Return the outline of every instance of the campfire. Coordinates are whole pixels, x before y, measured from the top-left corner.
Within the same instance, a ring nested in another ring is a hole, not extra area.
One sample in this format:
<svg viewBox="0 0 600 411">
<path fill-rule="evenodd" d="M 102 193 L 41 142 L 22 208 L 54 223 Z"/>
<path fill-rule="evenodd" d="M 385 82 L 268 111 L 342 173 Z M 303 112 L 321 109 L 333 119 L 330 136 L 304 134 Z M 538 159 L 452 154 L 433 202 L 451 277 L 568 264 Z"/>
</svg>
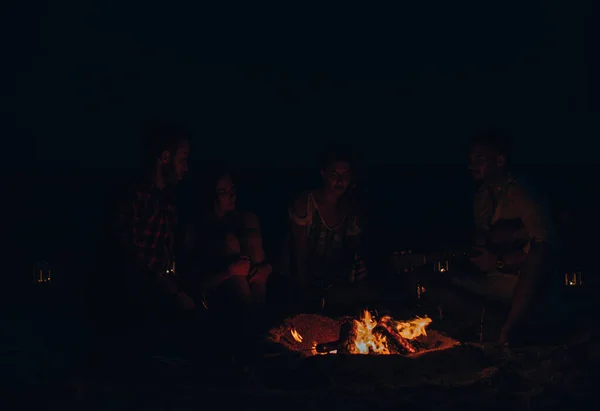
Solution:
<svg viewBox="0 0 600 411">
<path fill-rule="evenodd" d="M 381 355 L 416 355 L 426 351 L 445 349 L 456 345 L 459 343 L 433 330 L 428 336 L 427 328 L 432 322 L 431 318 L 423 318 L 419 317 L 406 321 L 399 321 L 387 315 L 378 318 L 366 309 L 358 319 L 348 317 L 337 320 L 317 315 L 302 314 L 287 320 L 284 325 L 271 331 L 270 339 L 283 345 L 292 351 L 299 352 L 305 356 L 334 354 Z"/>
</svg>

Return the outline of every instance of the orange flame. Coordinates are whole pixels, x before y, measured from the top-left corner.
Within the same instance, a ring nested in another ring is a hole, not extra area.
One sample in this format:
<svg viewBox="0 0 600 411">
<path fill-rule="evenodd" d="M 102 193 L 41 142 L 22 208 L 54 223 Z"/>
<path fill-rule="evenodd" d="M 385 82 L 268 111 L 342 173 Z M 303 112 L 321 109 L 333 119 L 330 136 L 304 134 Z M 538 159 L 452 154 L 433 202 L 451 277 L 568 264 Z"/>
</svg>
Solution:
<svg viewBox="0 0 600 411">
<path fill-rule="evenodd" d="M 377 323 L 372 317 L 369 311 L 365 310 L 360 320 L 353 320 L 356 327 L 356 336 L 354 341 L 354 345 L 350 347 L 351 354 L 367 354 L 371 353 L 380 354 L 390 354 L 386 337 L 378 334 L 373 333 L 373 329 L 376 327 Z"/>
<path fill-rule="evenodd" d="M 291 330 L 291 334 L 295 341 L 302 343 L 303 339 L 303 338 L 298 332 L 298 331 L 293 328 Z"/>
<path fill-rule="evenodd" d="M 360 318 L 353 320 L 353 331 L 351 334 L 351 340 L 347 341 L 346 350 L 351 354 L 371 354 L 388 355 L 396 353 L 397 345 L 401 344 L 404 349 L 411 353 L 416 352 L 414 347 L 407 340 L 413 340 L 418 337 L 427 335 L 426 328 L 432 321 L 429 317 L 424 318 L 418 317 L 408 321 L 399 321 L 395 320 L 389 316 L 385 316 L 377 320 L 368 310 L 364 310 Z M 295 343 L 303 343 L 304 337 L 293 327 L 288 330 Z M 312 355 L 338 353 L 335 349 L 327 353 L 323 352 L 316 352 L 317 342 L 313 341 L 309 350 Z M 394 340 L 392 345 L 388 339 L 390 338 Z"/>
<path fill-rule="evenodd" d="M 427 317 L 423 318 L 417 317 L 416 318 L 407 322 L 394 321 L 397 330 L 400 335 L 406 339 L 411 340 L 416 338 L 422 335 L 427 336 L 426 328 L 432 321 L 432 319 Z"/>
<path fill-rule="evenodd" d="M 386 336 L 374 332 L 377 322 L 368 310 L 365 310 L 360 320 L 354 320 L 356 335 L 353 342 L 350 347 L 351 354 L 368 354 L 372 353 L 377 354 L 388 355 L 392 353 L 390 350 Z M 386 315 L 385 320 L 390 321 L 402 337 L 408 340 L 412 340 L 422 335 L 426 335 L 426 327 L 433 321 L 429 318 L 422 318 L 418 317 L 409 321 L 395 321 Z"/>
</svg>

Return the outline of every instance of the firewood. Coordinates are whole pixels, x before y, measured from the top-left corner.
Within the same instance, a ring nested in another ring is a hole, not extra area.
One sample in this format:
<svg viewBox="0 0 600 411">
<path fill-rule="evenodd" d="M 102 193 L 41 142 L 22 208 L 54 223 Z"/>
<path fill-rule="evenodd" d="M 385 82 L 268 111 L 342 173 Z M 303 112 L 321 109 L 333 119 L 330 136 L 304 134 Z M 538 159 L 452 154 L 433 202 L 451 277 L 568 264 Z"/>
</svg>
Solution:
<svg viewBox="0 0 600 411">
<path fill-rule="evenodd" d="M 339 346 L 338 353 L 343 354 L 350 354 L 354 353 L 354 343 L 357 337 L 356 325 L 355 320 L 348 320 L 341 325 L 340 332 L 340 336 L 339 340 L 340 342 Z"/>
<path fill-rule="evenodd" d="M 412 340 L 410 340 L 410 345 L 418 352 L 422 351 L 426 349 L 426 346 L 421 342 L 416 339 Z M 438 343 L 439 343 L 441 344 L 442 343 L 438 341 Z M 435 346 L 434 348 L 436 348 Z"/>
<path fill-rule="evenodd" d="M 331 342 L 318 344 L 317 344 L 315 348 L 315 351 L 319 354 L 326 354 L 336 350 L 339 350 L 342 343 L 343 342 L 339 340 Z"/>
<path fill-rule="evenodd" d="M 340 330 L 339 338 L 338 340 L 325 343 L 317 344 L 315 348 L 315 351 L 320 354 L 324 354 L 329 353 L 333 351 L 337 351 L 339 353 L 350 353 L 350 345 L 353 344 L 354 338 L 351 338 L 354 334 L 355 325 L 353 320 L 347 320 L 341 325 Z"/>
<path fill-rule="evenodd" d="M 400 351 L 411 353 L 415 353 L 417 351 L 412 344 L 406 339 L 399 334 L 389 322 L 384 319 L 382 319 L 378 324 L 375 330 L 379 331 L 387 337 L 388 337 L 389 342 L 398 347 Z"/>
</svg>

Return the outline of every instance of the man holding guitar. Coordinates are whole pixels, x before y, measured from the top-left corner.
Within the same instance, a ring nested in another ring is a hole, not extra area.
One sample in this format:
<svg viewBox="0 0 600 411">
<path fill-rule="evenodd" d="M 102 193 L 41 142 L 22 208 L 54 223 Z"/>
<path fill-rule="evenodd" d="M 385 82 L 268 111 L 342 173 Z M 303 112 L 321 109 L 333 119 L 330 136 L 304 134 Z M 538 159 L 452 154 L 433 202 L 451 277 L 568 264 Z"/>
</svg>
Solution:
<svg viewBox="0 0 600 411">
<path fill-rule="evenodd" d="M 554 281 L 552 277 L 556 240 L 553 225 L 544 205 L 524 183 L 507 171 L 507 157 L 509 153 L 509 143 L 507 137 L 498 132 L 488 132 L 477 136 L 472 143 L 469 168 L 475 181 L 481 185 L 475 195 L 474 210 L 476 237 L 476 249 L 481 254 L 471 258 L 471 262 L 477 266 L 484 274 L 476 279 L 465 277 L 453 278 L 453 284 L 467 288 L 475 293 L 510 303 L 510 311 L 501 332 L 501 342 L 505 343 L 510 341 L 518 327 L 522 326 L 525 318 L 531 311 L 533 304 L 544 290 L 552 287 Z"/>
</svg>

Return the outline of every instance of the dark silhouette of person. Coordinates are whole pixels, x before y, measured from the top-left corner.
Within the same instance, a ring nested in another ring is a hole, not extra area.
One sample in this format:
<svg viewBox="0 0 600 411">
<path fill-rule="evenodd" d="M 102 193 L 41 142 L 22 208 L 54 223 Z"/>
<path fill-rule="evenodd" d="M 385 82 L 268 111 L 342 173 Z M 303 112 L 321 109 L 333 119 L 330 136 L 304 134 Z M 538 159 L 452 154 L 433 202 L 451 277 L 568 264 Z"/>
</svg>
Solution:
<svg viewBox="0 0 600 411">
<path fill-rule="evenodd" d="M 302 300 L 329 305 L 353 305 L 372 297 L 371 287 L 367 287 L 367 270 L 362 255 L 362 231 L 360 213 L 352 196 L 354 158 L 350 147 L 343 145 L 333 145 L 323 154 L 320 171 L 322 186 L 315 189 L 303 192 L 296 196 L 289 211 L 290 232 L 287 269 Z"/>
<path fill-rule="evenodd" d="M 129 299 L 141 307 L 145 317 L 151 319 L 169 312 L 182 312 L 195 308 L 195 302 L 179 287 L 174 265 L 174 248 L 177 219 L 175 193 L 176 186 L 183 178 L 188 169 L 188 158 L 190 150 L 189 139 L 185 131 L 176 126 L 166 125 L 159 125 L 152 128 L 148 134 L 146 156 L 149 162 L 147 174 L 128 191 L 120 203 L 116 219 L 115 234 L 125 261 L 125 283 Z"/>
<path fill-rule="evenodd" d="M 226 313 L 239 319 L 247 315 L 262 315 L 266 306 L 266 283 L 273 269 L 265 256 L 259 218 L 254 213 L 240 210 L 236 207 L 237 197 L 236 188 L 230 172 L 221 167 L 208 173 L 200 196 L 206 206 L 197 210 L 197 215 L 186 231 L 186 247 L 188 251 L 191 271 L 186 276 L 191 289 L 202 292 L 204 303 L 209 306 L 209 311 Z"/>
<path fill-rule="evenodd" d="M 478 254 L 470 260 L 478 268 L 477 273 L 454 275 L 452 281 L 454 285 L 486 300 L 498 303 L 508 313 L 504 318 L 500 336 L 500 343 L 514 342 L 528 324 L 542 319 L 540 308 L 550 298 L 557 298 L 556 253 L 558 244 L 555 229 L 545 199 L 524 179 L 509 170 L 510 140 L 504 131 L 492 130 L 477 135 L 472 141 L 469 159 L 469 169 L 478 187 L 474 199 L 475 242 Z M 466 299 L 453 299 L 458 304 L 465 303 Z M 544 308 L 546 319 L 550 310 Z"/>
<path fill-rule="evenodd" d="M 166 124 L 157 124 L 149 128 L 145 135 L 144 158 L 144 167 L 140 176 L 133 182 L 120 189 L 111 203 L 106 219 L 103 247 L 100 253 L 100 260 L 106 260 L 92 282 L 92 291 L 97 324 L 106 328 L 104 332 L 116 334 L 132 327 L 154 324 L 195 308 L 195 303 L 181 288 L 174 268 L 174 241 L 177 219 L 175 189 L 188 170 L 188 159 L 190 148 L 187 132 L 178 126 Z"/>
</svg>

